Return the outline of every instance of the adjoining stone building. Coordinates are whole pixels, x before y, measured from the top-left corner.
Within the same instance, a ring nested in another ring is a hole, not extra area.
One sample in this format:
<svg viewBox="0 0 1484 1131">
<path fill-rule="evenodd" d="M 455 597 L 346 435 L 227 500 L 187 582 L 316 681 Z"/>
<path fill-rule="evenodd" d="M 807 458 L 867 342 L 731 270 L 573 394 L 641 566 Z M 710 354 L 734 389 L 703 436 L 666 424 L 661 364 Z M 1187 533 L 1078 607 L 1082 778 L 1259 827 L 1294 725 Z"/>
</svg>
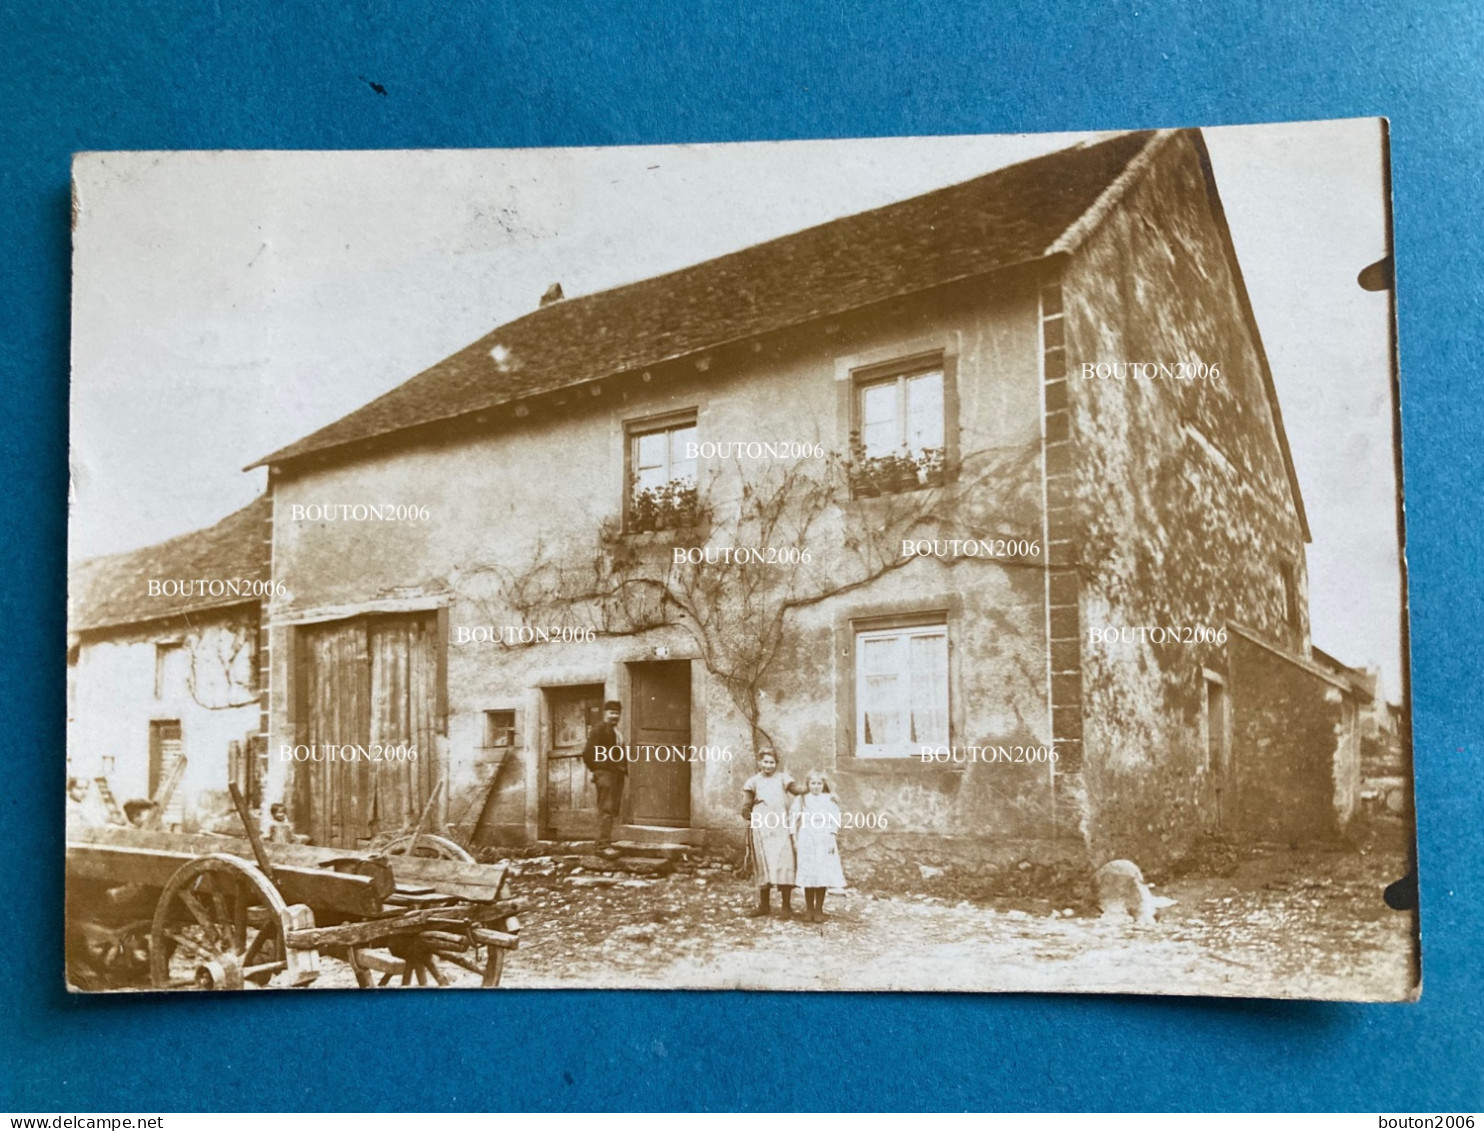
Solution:
<svg viewBox="0 0 1484 1131">
<path fill-rule="evenodd" d="M 149 547 L 79 562 L 69 570 L 67 763 L 69 774 L 92 781 L 102 776 L 118 801 L 154 798 L 180 756 L 187 762 L 162 816 L 164 827 L 191 830 L 232 810 L 227 785 L 235 777 L 257 805 L 262 771 L 263 733 L 259 640 L 269 572 L 270 501 L 264 496 L 212 526 Z"/>
<path fill-rule="evenodd" d="M 983 872 L 1024 860 L 1081 868 L 1121 854 L 1157 868 L 1205 833 L 1332 836 L 1346 821 L 1351 691 L 1310 659 L 1304 514 L 1273 383 L 1199 131 L 1114 135 L 628 286 L 544 303 L 337 422 L 265 458 L 273 512 L 268 791 L 286 796 L 294 823 L 318 842 L 352 845 L 414 822 L 442 779 L 439 818 L 485 844 L 579 837 L 592 830 L 594 795 L 576 754 L 599 702 L 622 699 L 626 740 L 653 749 L 632 763 L 623 835 L 699 842 L 740 840 L 740 792 L 759 742 L 772 741 L 795 776 L 823 767 L 845 808 L 872 825 L 848 832 L 856 878 L 914 876 L 918 865 Z M 295 760 L 330 749 L 417 751 L 417 758 Z"/>
</svg>

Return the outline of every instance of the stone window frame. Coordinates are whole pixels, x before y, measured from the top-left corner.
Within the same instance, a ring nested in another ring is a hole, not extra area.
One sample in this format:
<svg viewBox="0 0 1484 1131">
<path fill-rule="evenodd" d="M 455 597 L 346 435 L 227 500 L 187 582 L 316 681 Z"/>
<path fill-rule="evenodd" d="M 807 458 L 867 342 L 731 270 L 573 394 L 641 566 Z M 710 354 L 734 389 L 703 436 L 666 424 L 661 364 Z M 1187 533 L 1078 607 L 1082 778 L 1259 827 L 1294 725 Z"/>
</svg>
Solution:
<svg viewBox="0 0 1484 1131">
<path fill-rule="evenodd" d="M 946 624 L 948 652 L 948 725 L 950 745 L 964 730 L 965 724 L 959 649 L 955 642 L 962 637 L 964 622 L 963 596 L 955 590 L 858 606 L 838 612 L 835 617 L 836 769 L 858 772 L 900 773 L 908 767 L 925 772 L 962 772 L 965 766 L 924 762 L 916 756 L 857 756 L 857 632 L 924 626 Z"/>
<path fill-rule="evenodd" d="M 1278 565 L 1283 604 L 1283 624 L 1297 633 L 1302 631 L 1302 607 L 1298 567 L 1296 562 L 1289 558 L 1285 557 L 1280 559 Z"/>
<path fill-rule="evenodd" d="M 1229 763 L 1234 739 L 1233 717 L 1229 684 L 1226 675 L 1203 666 L 1199 670 L 1201 684 L 1200 691 L 1200 758 L 1196 772 L 1203 775 L 1215 772 L 1211 757 L 1212 746 L 1211 741 L 1210 686 L 1214 684 L 1222 688 L 1224 696 L 1223 727 L 1225 732 L 1227 757 Z"/>
<path fill-rule="evenodd" d="M 837 418 L 839 433 L 845 439 L 844 454 L 850 457 L 849 436 L 860 431 L 860 405 L 862 388 L 896 377 L 907 377 L 934 370 L 942 372 L 944 462 L 942 483 L 952 482 L 958 476 L 961 454 L 958 370 L 962 347 L 960 331 L 954 331 L 912 338 L 835 359 L 835 376 L 837 392 Z M 851 490 L 853 501 L 866 497 Z M 927 489 L 928 485 L 922 485 L 914 489 Z"/>
<path fill-rule="evenodd" d="M 494 751 L 518 751 L 521 747 L 524 738 L 522 712 L 519 706 L 512 706 L 487 707 L 481 711 L 483 725 L 479 750 L 487 754 Z M 509 741 L 505 743 L 498 743 L 490 741 L 494 733 L 493 717 L 499 715 L 510 715 L 510 722 L 507 728 Z"/>
<path fill-rule="evenodd" d="M 667 432 L 689 427 L 699 430 L 700 407 L 694 406 L 688 408 L 622 420 L 623 453 L 621 514 L 623 531 L 629 534 L 640 533 L 634 530 L 632 516 L 637 472 L 636 467 L 637 444 L 640 437 L 658 432 Z M 698 465 L 695 486 L 699 491 L 699 469 Z M 662 531 L 676 527 L 662 527 Z"/>
<path fill-rule="evenodd" d="M 941 710 L 945 733 L 918 741 L 918 745 L 938 746 L 949 738 L 950 694 L 947 666 L 949 632 L 947 622 L 934 619 L 925 623 L 915 623 L 883 628 L 854 626 L 856 650 L 855 758 L 898 759 L 916 757 L 921 751 L 912 751 L 913 740 L 909 737 L 905 742 L 906 749 L 898 751 L 893 743 L 876 743 L 869 753 L 862 738 L 874 700 L 868 700 L 863 691 L 866 677 L 861 667 L 864 651 L 861 643 L 878 640 L 908 641 L 918 639 L 941 641 L 942 673 L 941 687 L 933 690 L 943 696 L 941 702 L 930 702 L 927 710 L 933 714 Z M 894 679 L 907 681 L 908 690 L 918 681 L 919 667 L 910 664 L 893 674 Z M 909 700 L 902 705 L 906 713 L 909 730 L 916 715 Z M 907 647 L 908 658 L 913 653 L 910 643 Z"/>
<path fill-rule="evenodd" d="M 187 667 L 186 679 L 189 679 L 190 658 L 186 651 L 186 643 L 183 639 L 173 638 L 154 642 L 154 670 L 153 701 L 158 702 L 166 702 L 172 698 L 166 685 L 170 660 L 171 656 L 178 656 Z"/>
</svg>

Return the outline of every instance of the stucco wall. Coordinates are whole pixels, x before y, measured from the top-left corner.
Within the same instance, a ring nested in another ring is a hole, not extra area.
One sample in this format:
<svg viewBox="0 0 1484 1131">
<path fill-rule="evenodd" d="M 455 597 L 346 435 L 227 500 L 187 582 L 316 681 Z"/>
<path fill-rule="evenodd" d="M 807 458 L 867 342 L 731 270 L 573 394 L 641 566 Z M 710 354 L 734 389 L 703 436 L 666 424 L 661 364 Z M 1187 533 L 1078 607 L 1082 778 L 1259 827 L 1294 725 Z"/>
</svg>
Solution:
<svg viewBox="0 0 1484 1131">
<path fill-rule="evenodd" d="M 168 815 L 193 828 L 196 821 L 227 810 L 228 744 L 258 730 L 258 703 L 212 710 L 244 699 L 252 686 L 257 618 L 255 607 L 247 611 L 192 617 L 192 625 L 121 631 L 89 637 L 79 645 L 76 664 L 70 676 L 75 686 L 72 713 L 68 725 L 68 774 L 90 778 L 105 774 L 118 801 L 148 797 L 150 720 L 179 720 L 187 766 Z M 198 651 L 195 696 L 184 677 L 169 679 L 156 698 L 156 644 L 184 640 Z M 217 656 L 229 654 L 246 635 L 248 645 L 237 657 L 230 684 Z"/>
<path fill-rule="evenodd" d="M 1307 646 L 1307 608 L 1302 537 L 1263 384 L 1257 347 L 1242 317 L 1236 282 L 1209 199 L 1196 146 L 1186 135 L 1176 135 L 1066 265 L 1064 278 L 1071 429 L 1075 459 L 1074 520 L 1081 582 L 1082 680 L 1086 773 L 1094 857 L 1130 856 L 1148 869 L 1179 855 L 1208 821 L 1209 791 L 1196 769 L 1201 757 L 1202 667 L 1225 672 L 1225 650 L 1213 643 L 1092 643 L 1094 630 L 1147 626 L 1219 627 L 1234 619 L 1302 655 Z M 1085 366 L 1132 362 L 1217 365 L 1220 380 L 1101 379 Z M 1298 576 L 1302 622 L 1296 631 L 1286 624 L 1280 561 L 1287 560 Z"/>
<path fill-rule="evenodd" d="M 961 285 L 715 356 L 703 371 L 690 361 L 567 393 L 566 401 L 518 420 L 492 420 L 486 431 L 275 478 L 274 579 L 289 591 L 273 605 L 273 748 L 291 738 L 284 687 L 289 671 L 284 625 L 377 609 L 446 606 L 449 627 L 522 623 L 502 601 L 502 586 L 539 556 L 577 566 L 600 552 L 599 527 L 620 517 L 626 420 L 695 407 L 701 441 L 809 441 L 841 453 L 848 447 L 848 385 L 853 367 L 940 348 L 955 359 L 961 454 L 1026 452 L 1010 489 L 988 483 L 966 491 L 954 522 L 925 521 L 917 537 L 1041 536 L 1039 367 L 1034 283 L 1015 278 Z M 1032 837 L 1050 835 L 1049 770 L 989 765 L 946 773 L 913 760 L 891 768 L 851 766 L 851 617 L 958 603 L 953 638 L 955 744 L 1047 742 L 1044 589 L 1038 566 L 919 560 L 870 584 L 791 614 L 784 649 L 760 687 L 763 725 L 796 776 L 817 765 L 833 770 L 846 808 L 888 810 L 892 833 Z M 603 682 L 609 694 L 625 695 L 626 663 L 654 658 L 662 647 L 672 660 L 699 656 L 690 633 L 675 626 L 585 643 L 543 643 L 520 647 L 449 644 L 447 668 L 451 786 L 447 818 L 468 827 L 493 767 L 477 749 L 484 710 L 522 710 L 522 765 L 508 768 L 484 824 L 504 836 L 535 833 L 542 685 Z M 740 785 L 754 770 L 750 727 L 718 680 L 702 675 L 693 684 L 692 743 L 732 748 L 734 760 L 693 766 L 692 824 L 725 839 L 741 838 Z M 809 540 L 814 572 L 827 580 L 880 517 L 880 500 L 863 500 L 826 513 Z M 294 505 L 374 503 L 427 506 L 431 518 L 417 524 L 292 521 Z M 721 462 L 700 467 L 721 500 L 741 484 L 736 466 Z M 646 552 L 669 553 L 664 538 L 637 539 Z"/>
</svg>

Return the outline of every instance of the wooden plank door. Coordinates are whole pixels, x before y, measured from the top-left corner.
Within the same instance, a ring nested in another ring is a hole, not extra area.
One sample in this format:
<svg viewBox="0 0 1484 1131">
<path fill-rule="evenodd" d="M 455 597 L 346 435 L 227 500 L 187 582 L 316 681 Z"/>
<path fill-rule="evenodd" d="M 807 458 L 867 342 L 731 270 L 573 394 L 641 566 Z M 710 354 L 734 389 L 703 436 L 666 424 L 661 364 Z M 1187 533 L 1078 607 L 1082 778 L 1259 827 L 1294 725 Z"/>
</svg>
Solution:
<svg viewBox="0 0 1484 1131">
<path fill-rule="evenodd" d="M 370 698 L 372 712 L 369 725 L 370 742 L 381 747 L 385 761 L 368 763 L 366 768 L 373 792 L 370 835 L 415 827 L 423 808 L 436 786 L 441 770 L 437 760 L 438 642 L 435 616 L 378 617 L 369 622 Z M 406 759 L 386 752 L 408 748 Z"/>
<path fill-rule="evenodd" d="M 604 690 L 601 684 L 549 688 L 545 691 L 548 725 L 545 777 L 542 804 L 544 815 L 542 824 L 546 834 L 556 839 L 586 839 L 594 834 L 597 823 L 596 792 L 589 779 L 589 773 L 580 756 L 590 727 L 600 722 Z"/>
<path fill-rule="evenodd" d="M 182 728 L 179 720 L 156 720 L 149 721 L 149 758 L 147 774 L 147 796 L 152 797 L 156 795 L 169 767 L 183 752 Z"/>
<path fill-rule="evenodd" d="M 632 700 L 627 741 L 636 747 L 629 769 L 628 798 L 625 806 L 628 823 L 684 828 L 690 825 L 691 768 L 689 759 L 691 702 L 690 696 L 691 668 L 690 661 L 667 661 L 630 664 Z M 644 750 L 643 746 L 680 748 L 676 751 Z"/>
<path fill-rule="evenodd" d="M 314 844 L 354 847 L 370 820 L 370 798 L 364 795 L 365 785 L 357 763 L 330 757 L 326 749 L 349 745 L 366 746 L 370 740 L 370 671 L 366 623 L 362 620 L 348 620 L 304 627 L 295 633 L 300 689 L 296 727 L 297 742 L 318 756 L 293 762 L 296 823 L 308 829 Z"/>
<path fill-rule="evenodd" d="M 315 843 L 353 848 L 382 833 L 390 833 L 414 826 L 442 771 L 437 759 L 438 707 L 438 638 L 434 614 L 352 619 L 307 627 L 296 633 L 300 680 L 298 742 L 320 750 L 322 760 L 294 763 L 296 822 L 308 828 Z M 323 758 L 325 747 L 363 747 L 364 756 Z M 408 757 L 388 757 L 387 748 L 407 748 Z"/>
<path fill-rule="evenodd" d="M 157 797 L 161 786 L 178 760 L 184 755 L 182 726 L 180 720 L 151 720 L 149 732 L 149 758 L 147 774 L 147 797 Z M 177 787 L 158 818 L 164 828 L 183 822 L 183 791 Z"/>
</svg>

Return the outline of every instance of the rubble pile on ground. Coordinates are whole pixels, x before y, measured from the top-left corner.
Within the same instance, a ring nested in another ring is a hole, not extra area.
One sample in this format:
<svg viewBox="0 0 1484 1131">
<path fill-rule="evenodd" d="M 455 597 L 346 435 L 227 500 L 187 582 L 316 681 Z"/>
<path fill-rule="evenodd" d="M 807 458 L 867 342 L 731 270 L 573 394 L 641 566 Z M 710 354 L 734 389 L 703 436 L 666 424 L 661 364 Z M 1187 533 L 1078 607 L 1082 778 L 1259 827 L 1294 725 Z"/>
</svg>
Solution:
<svg viewBox="0 0 1484 1131">
<path fill-rule="evenodd" d="M 590 841 L 544 842 L 520 848 L 488 848 L 481 851 L 481 859 L 509 859 L 512 879 L 540 877 L 564 881 L 578 887 L 644 886 L 648 881 L 672 875 L 694 877 L 702 881 L 733 878 L 738 864 L 737 854 L 728 848 L 708 848 L 676 843 L 646 843 L 619 841 L 604 849 Z"/>
</svg>

